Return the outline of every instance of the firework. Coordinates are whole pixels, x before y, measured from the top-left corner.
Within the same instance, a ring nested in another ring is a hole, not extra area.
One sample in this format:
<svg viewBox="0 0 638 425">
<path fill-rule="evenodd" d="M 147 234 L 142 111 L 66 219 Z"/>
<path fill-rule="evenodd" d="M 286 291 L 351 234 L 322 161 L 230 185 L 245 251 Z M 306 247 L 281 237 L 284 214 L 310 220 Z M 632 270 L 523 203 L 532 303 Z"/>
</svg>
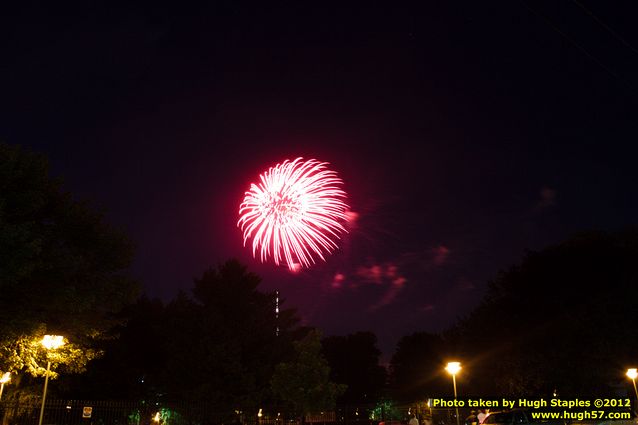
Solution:
<svg viewBox="0 0 638 425">
<path fill-rule="evenodd" d="M 244 247 L 251 238 L 253 256 L 256 257 L 258 250 L 261 261 L 265 263 L 271 256 L 277 266 L 284 261 L 291 271 L 314 264 L 316 256 L 325 261 L 324 255 L 330 253 L 337 248 L 336 241 L 345 230 L 343 224 L 346 220 L 346 194 L 341 188 L 342 182 L 335 172 L 325 168 L 328 164 L 312 159 L 304 161 L 301 157 L 292 161 L 286 160 L 260 175 L 260 182 L 251 186 L 239 208 L 239 220 L 237 224 L 243 232 Z"/>
</svg>

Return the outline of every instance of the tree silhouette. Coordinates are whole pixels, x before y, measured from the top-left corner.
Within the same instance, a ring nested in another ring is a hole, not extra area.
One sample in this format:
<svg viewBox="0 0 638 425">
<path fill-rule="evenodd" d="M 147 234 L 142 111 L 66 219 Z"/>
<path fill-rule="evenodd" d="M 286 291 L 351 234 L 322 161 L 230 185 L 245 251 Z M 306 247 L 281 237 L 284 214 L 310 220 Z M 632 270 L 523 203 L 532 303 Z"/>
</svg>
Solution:
<svg viewBox="0 0 638 425">
<path fill-rule="evenodd" d="M 563 242 L 536 252 L 529 252 L 521 263 L 500 274 L 490 284 L 489 290 L 482 304 L 456 327 L 454 333 L 456 342 L 473 361 L 475 374 L 484 394 L 549 395 L 556 391 L 561 395 L 583 396 L 609 393 L 627 381 L 623 374 L 638 354 L 638 343 L 637 339 L 638 311 L 635 307 L 635 300 L 638 296 L 638 273 L 635 266 L 638 256 L 638 230 L 629 229 L 621 232 L 611 233 L 595 231 L 579 234 Z"/>
<path fill-rule="evenodd" d="M 330 381 L 330 367 L 321 352 L 321 337 L 320 332 L 315 330 L 310 333 L 302 340 L 295 343 L 295 355 L 293 360 L 279 364 L 276 369 L 271 381 L 272 390 L 281 400 L 299 414 L 303 415 L 333 409 L 338 396 L 346 390 L 346 386 L 342 384 L 336 384 Z"/>
<path fill-rule="evenodd" d="M 182 292 L 167 305 L 143 298 L 126 309 L 127 324 L 116 330 L 119 338 L 111 340 L 104 347 L 106 354 L 103 359 L 94 362 L 85 378 L 76 380 L 73 391 L 68 396 L 90 393 L 96 398 L 152 400 L 169 402 L 180 401 L 199 402 L 217 415 L 231 417 L 238 406 L 248 412 L 273 402 L 270 384 L 276 365 L 293 356 L 293 343 L 307 332 L 298 326 L 298 319 L 294 310 L 283 308 L 284 300 L 280 300 L 279 314 L 275 314 L 275 293 L 262 293 L 258 289 L 260 278 L 235 260 L 230 260 L 214 268 L 207 269 L 194 283 L 193 298 Z"/>
<path fill-rule="evenodd" d="M 406 403 L 426 399 L 431 396 L 439 396 L 451 393 L 447 387 L 448 380 L 441 376 L 443 372 L 445 353 L 443 341 L 441 335 L 422 332 L 419 332 L 402 337 L 397 344 L 396 350 L 391 360 L 390 365 L 391 378 L 390 383 L 391 392 L 396 399 Z"/>
<path fill-rule="evenodd" d="M 331 381 L 347 385 L 347 390 L 339 397 L 338 401 L 349 404 L 358 403 L 375 403 L 384 393 L 386 382 L 386 369 L 379 364 L 381 353 L 377 346 L 377 338 L 372 332 L 358 332 L 344 336 L 329 336 L 322 340 L 323 353 L 329 364 L 331 371 Z"/>
<path fill-rule="evenodd" d="M 123 233 L 106 223 L 102 214 L 91 209 L 88 203 L 78 201 L 62 189 L 60 181 L 49 176 L 47 159 L 43 156 L 25 151 L 18 147 L 0 143 L 0 259 L 0 370 L 24 370 L 37 375 L 45 361 L 37 341 L 46 333 L 62 334 L 70 343 L 65 348 L 70 354 L 65 358 L 58 353 L 57 365 L 68 371 L 81 371 L 95 352 L 89 350 L 95 339 L 101 337 L 115 322 L 113 314 L 137 294 L 137 285 L 125 274 L 133 256 L 133 246 Z M 39 366 L 25 367 L 35 361 Z"/>
</svg>

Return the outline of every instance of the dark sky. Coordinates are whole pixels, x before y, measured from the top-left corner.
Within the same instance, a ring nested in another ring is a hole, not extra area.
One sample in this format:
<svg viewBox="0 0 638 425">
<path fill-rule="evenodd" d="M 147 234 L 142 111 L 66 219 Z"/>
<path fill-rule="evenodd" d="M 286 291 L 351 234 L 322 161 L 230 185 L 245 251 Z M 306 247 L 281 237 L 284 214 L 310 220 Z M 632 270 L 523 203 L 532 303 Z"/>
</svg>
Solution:
<svg viewBox="0 0 638 425">
<path fill-rule="evenodd" d="M 387 359 L 400 336 L 419 330 L 441 331 L 480 301 L 490 277 L 520 260 L 526 249 L 539 249 L 582 229 L 614 229 L 636 223 L 638 40 L 635 2 L 572 0 L 494 2 L 460 1 L 374 2 L 208 2 L 201 4 L 150 2 L 26 3 L 0 11 L 0 140 L 42 152 L 50 158 L 52 173 L 64 179 L 67 190 L 105 210 L 109 221 L 124 228 L 138 247 L 132 270 L 149 294 L 169 301 L 179 289 L 189 290 L 203 270 L 235 256 L 264 278 L 263 289 L 279 289 L 288 307 L 296 307 L 306 323 L 320 327 L 326 334 L 344 334 L 360 330 L 374 330 Z M 329 261 L 295 275 L 271 264 L 259 264 L 242 245 L 236 210 L 251 181 L 271 165 L 300 156 L 326 161 L 338 172 L 358 220 Z"/>
</svg>

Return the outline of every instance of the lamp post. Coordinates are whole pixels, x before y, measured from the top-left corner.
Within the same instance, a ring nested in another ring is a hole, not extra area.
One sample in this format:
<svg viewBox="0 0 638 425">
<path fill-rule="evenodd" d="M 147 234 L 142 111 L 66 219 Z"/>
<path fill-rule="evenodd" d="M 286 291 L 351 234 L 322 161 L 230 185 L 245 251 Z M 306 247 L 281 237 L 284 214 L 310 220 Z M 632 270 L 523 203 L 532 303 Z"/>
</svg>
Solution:
<svg viewBox="0 0 638 425">
<path fill-rule="evenodd" d="M 47 368 L 45 377 L 45 381 L 43 393 L 41 409 L 38 424 L 42 425 L 45 404 L 48 382 L 50 367 L 51 362 L 48 359 L 48 351 L 53 350 L 58 348 L 64 344 L 64 337 L 57 335 L 45 335 L 41 341 L 42 345 L 46 348 L 47 352 Z"/>
<path fill-rule="evenodd" d="M 456 413 L 456 419 L 457 425 L 460 425 L 459 413 L 458 409 L 457 400 L 457 392 L 455 375 L 461 370 L 460 362 L 448 362 L 446 367 L 446 371 L 452 375 L 454 392 L 454 396 Z"/>
<path fill-rule="evenodd" d="M 5 372 L 0 379 L 0 401 L 2 396 L 4 385 L 4 384 L 10 381 L 10 372 Z"/>
<path fill-rule="evenodd" d="M 631 368 L 627 370 L 626 375 L 632 380 L 637 399 L 638 401 L 638 390 L 636 386 L 636 382 L 635 381 L 638 376 L 638 370 L 635 368 Z"/>
</svg>

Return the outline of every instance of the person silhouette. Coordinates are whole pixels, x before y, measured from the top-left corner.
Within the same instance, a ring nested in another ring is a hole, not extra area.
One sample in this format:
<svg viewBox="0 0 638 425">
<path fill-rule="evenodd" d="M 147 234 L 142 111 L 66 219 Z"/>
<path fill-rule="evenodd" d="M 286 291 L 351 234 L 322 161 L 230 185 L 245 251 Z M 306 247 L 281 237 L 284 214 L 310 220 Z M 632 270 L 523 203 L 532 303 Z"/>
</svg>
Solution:
<svg viewBox="0 0 638 425">
<path fill-rule="evenodd" d="M 465 425 L 478 425 L 479 421 L 475 410 L 471 410 L 471 412 L 469 416 L 465 418 Z"/>
</svg>

